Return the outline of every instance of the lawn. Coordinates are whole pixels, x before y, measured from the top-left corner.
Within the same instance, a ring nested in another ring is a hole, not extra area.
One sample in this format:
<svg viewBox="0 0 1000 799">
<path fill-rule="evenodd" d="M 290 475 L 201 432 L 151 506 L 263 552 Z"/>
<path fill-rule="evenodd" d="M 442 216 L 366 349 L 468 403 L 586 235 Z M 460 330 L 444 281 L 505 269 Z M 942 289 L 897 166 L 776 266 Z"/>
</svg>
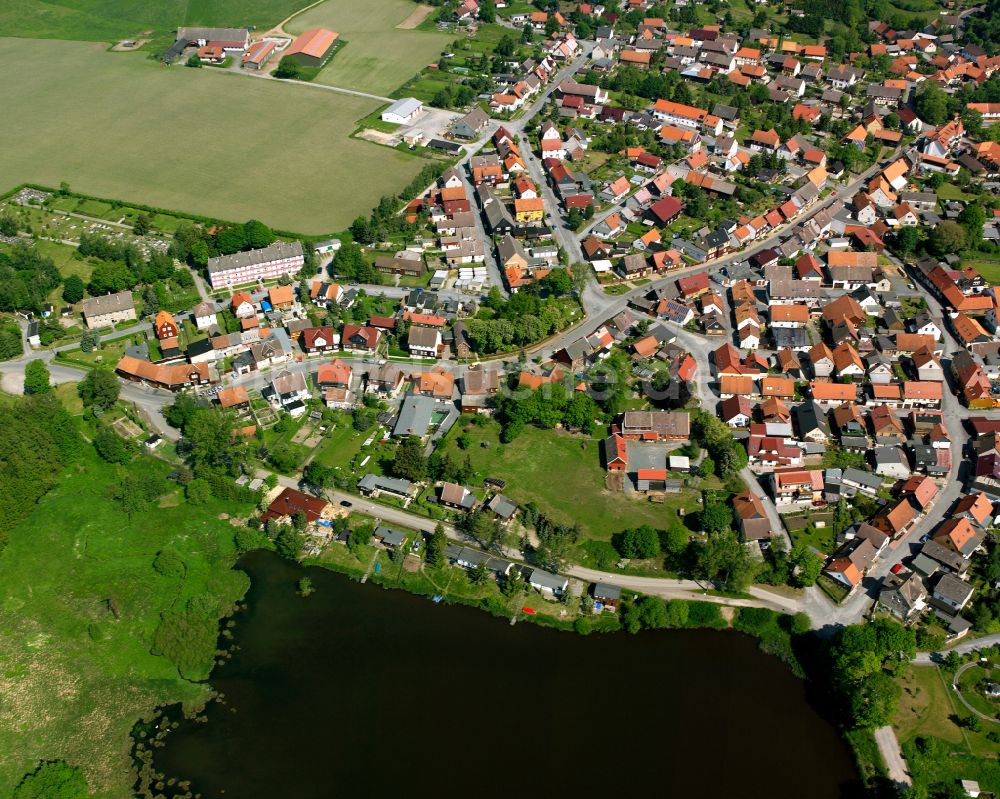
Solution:
<svg viewBox="0 0 1000 799">
<path fill-rule="evenodd" d="M 642 498 L 630 498 L 621 493 L 609 491 L 605 486 L 606 473 L 601 462 L 599 440 L 566 434 L 558 431 L 528 427 L 510 444 L 499 444 L 499 426 L 492 422 L 482 426 L 473 425 L 468 429 L 473 443 L 465 452 L 458 447 L 457 438 L 461 425 L 457 425 L 445 440 L 442 451 L 458 462 L 470 457 L 475 476 L 468 484 L 472 487 L 480 486 L 486 477 L 495 477 L 508 481 L 504 493 L 520 504 L 535 501 L 540 509 L 558 522 L 568 524 L 579 523 L 585 536 L 606 540 L 624 528 L 646 524 L 666 529 L 677 507 L 686 505 L 689 512 L 697 507 L 693 492 L 683 492 L 663 505 L 651 503 Z"/>
<path fill-rule="evenodd" d="M 909 674 L 899 679 L 903 692 L 892 723 L 902 744 L 921 736 L 932 736 L 953 745 L 968 754 L 971 746 L 972 753 L 979 756 L 996 753 L 998 747 L 985 739 L 985 733 L 997 727 L 983 721 L 983 730 L 978 733 L 962 729 L 955 723 L 955 719 L 964 719 L 971 714 L 950 692 L 951 674 L 942 672 L 936 667 L 912 667 Z"/>
<path fill-rule="evenodd" d="M 939 200 L 944 201 L 964 201 L 974 199 L 974 195 L 963 192 L 961 188 L 951 183 L 945 182 L 936 190 Z"/>
<path fill-rule="evenodd" d="M 962 265 L 974 268 L 981 274 L 984 279 L 992 285 L 1000 285 L 1000 260 L 967 260 L 963 259 Z"/>
<path fill-rule="evenodd" d="M 41 760 L 61 758 L 83 769 L 96 796 L 106 799 L 133 795 L 129 732 L 136 721 L 162 703 L 204 701 L 208 687 L 182 678 L 171 660 L 151 654 L 152 637 L 164 612 L 185 608 L 193 597 L 216 610 L 205 619 L 213 647 L 217 618 L 247 589 L 247 577 L 231 568 L 234 559 L 233 526 L 217 517 L 221 511 L 234 512 L 236 507 L 213 500 L 199 507 L 185 503 L 178 487 L 165 479 L 170 465 L 144 456 L 128 466 L 129 473 L 154 476 L 162 482 L 162 501 L 129 517 L 108 494 L 126 471 L 103 463 L 88 446 L 86 456 L 67 471 L 55 489 L 42 499 L 31 515 L 11 532 L 9 545 L 0 555 L 0 696 L 0 796 L 8 796 L 19 778 Z M 159 574 L 152 566 L 158 551 L 173 550 L 183 562 L 183 574 Z"/>
<path fill-rule="evenodd" d="M 232 75 L 223 71 L 160 67 L 137 53 L 108 54 L 98 44 L 0 39 L 0 61 L 19 64 L 18 80 L 0 82 L 0 139 L 0 173 L 6 190 L 24 181 L 56 186 L 64 180 L 79 192 L 237 221 L 256 217 L 276 228 L 311 234 L 326 234 L 346 227 L 357 215 L 367 213 L 382 196 L 400 191 L 427 161 L 420 157 L 349 137 L 357 121 L 377 108 L 377 101 L 325 91 Z M 33 129 L 45 135 L 25 135 Z"/>
<path fill-rule="evenodd" d="M 970 713 L 956 701 L 952 702 L 944 683 L 950 683 L 951 675 L 940 673 L 936 667 L 912 667 L 909 674 L 899 679 L 903 692 L 892 724 L 902 745 L 910 771 L 918 785 L 950 785 L 961 779 L 977 780 L 984 791 L 1000 791 L 1000 765 L 996 758 L 997 746 L 986 739 L 985 733 L 997 726 L 983 721 L 983 730 L 977 733 L 961 729 L 955 722 L 956 718 L 966 718 Z M 931 744 L 922 751 L 915 744 L 917 737 L 931 740 Z"/>
<path fill-rule="evenodd" d="M 338 416 L 336 429 L 329 432 L 318 448 L 314 459 L 318 464 L 332 468 L 350 471 L 356 459 L 358 459 L 358 476 L 368 472 L 382 474 L 380 463 L 384 454 L 392 455 L 393 445 L 380 444 L 382 437 L 382 428 L 375 428 L 362 432 L 355 430 L 350 415 L 345 413 Z M 373 437 L 375 439 L 371 446 L 364 448 L 364 442 Z M 366 456 L 370 458 L 362 468 L 360 463 Z"/>
<path fill-rule="evenodd" d="M 140 2 L 124 2 L 117 0 L 5 0 L 0 6 L 0 30 L 7 36 L 95 41 L 114 41 L 152 29 L 158 35 L 172 35 L 178 25 L 232 26 L 251 25 L 267 29 L 307 3 L 296 0 L 190 0 L 181 4 L 173 0 L 144 0 Z"/>
<path fill-rule="evenodd" d="M 338 32 L 346 43 L 336 56 L 317 76 L 316 82 L 356 89 L 375 94 L 387 95 L 412 77 L 429 63 L 435 62 L 454 38 L 452 34 L 396 27 L 413 13 L 417 6 L 408 0 L 370 0 L 364 3 L 350 3 L 339 0 L 328 0 L 292 20 L 286 28 L 290 33 L 297 34 L 314 27 L 324 27 Z"/>
<path fill-rule="evenodd" d="M 961 677 L 960 686 L 963 696 L 970 705 L 981 713 L 996 719 L 1000 709 L 997 702 L 987 698 L 977 690 L 977 685 L 980 681 L 997 682 L 1000 678 L 1000 669 L 986 668 L 977 664 L 964 672 Z M 1000 731 L 1000 727 L 987 725 L 989 729 Z"/>
</svg>

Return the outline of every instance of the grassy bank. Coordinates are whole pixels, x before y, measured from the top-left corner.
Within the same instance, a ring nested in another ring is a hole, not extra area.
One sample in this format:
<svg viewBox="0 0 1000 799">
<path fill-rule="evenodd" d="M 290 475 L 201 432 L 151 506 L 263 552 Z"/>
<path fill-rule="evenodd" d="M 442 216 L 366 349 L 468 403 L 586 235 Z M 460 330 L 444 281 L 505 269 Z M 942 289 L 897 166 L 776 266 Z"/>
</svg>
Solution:
<svg viewBox="0 0 1000 799">
<path fill-rule="evenodd" d="M 1000 730 L 1000 725 L 983 722 L 975 729 L 969 726 L 970 711 L 954 697 L 951 687 L 952 675 L 937 666 L 915 666 L 898 681 L 903 692 L 892 723 L 900 741 L 911 772 L 917 785 L 928 787 L 938 784 L 952 784 L 960 779 L 978 780 L 984 791 L 1000 792 L 1000 762 L 997 758 L 998 745 L 987 736 Z"/>
<path fill-rule="evenodd" d="M 56 487 L 42 499 L 28 518 L 11 531 L 9 544 L 0 555 L 0 659 L 3 663 L 0 693 L 0 796 L 5 796 L 38 761 L 59 758 L 82 768 L 96 797 L 131 796 L 130 732 L 135 721 L 163 703 L 201 703 L 208 694 L 204 681 L 213 665 L 218 622 L 248 588 L 246 575 L 231 568 L 236 556 L 232 526 L 218 516 L 235 508 L 215 500 L 196 507 L 184 501 L 181 488 L 167 479 L 171 465 L 145 456 L 128 465 L 128 474 L 141 477 L 159 497 L 148 509 L 128 514 L 112 496 L 126 471 L 100 461 L 88 446 L 81 462 L 65 470 Z M 155 648 L 171 655 L 152 654 Z"/>
</svg>

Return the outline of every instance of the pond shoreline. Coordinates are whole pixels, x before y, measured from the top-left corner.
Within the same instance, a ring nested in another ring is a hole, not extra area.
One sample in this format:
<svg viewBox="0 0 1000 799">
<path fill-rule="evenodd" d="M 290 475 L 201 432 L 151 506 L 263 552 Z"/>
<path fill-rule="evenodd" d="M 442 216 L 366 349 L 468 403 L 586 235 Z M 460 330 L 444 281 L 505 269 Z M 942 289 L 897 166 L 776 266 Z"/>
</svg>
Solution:
<svg viewBox="0 0 1000 799">
<path fill-rule="evenodd" d="M 435 630 L 435 634 L 450 647 L 455 636 L 464 641 L 469 636 L 486 641 L 493 637 L 521 639 L 528 638 L 554 650 L 561 650 L 567 645 L 585 657 L 627 657 L 628 650 L 653 645 L 675 648 L 685 641 L 714 648 L 747 652 L 747 645 L 739 641 L 744 636 L 726 636 L 704 639 L 710 632 L 688 629 L 678 636 L 629 636 L 613 642 L 606 636 L 599 636 L 583 650 L 582 644 L 558 643 L 580 641 L 580 636 L 538 638 L 541 631 L 524 629 L 519 633 L 508 625 L 498 626 L 476 616 L 458 611 L 462 605 L 478 608 L 498 617 L 507 617 L 494 609 L 463 601 L 441 602 L 451 611 L 427 614 L 427 605 L 416 601 L 416 597 L 426 598 L 426 594 L 405 590 L 390 598 L 386 595 L 365 593 L 358 580 L 359 575 L 346 573 L 355 579 L 345 583 L 324 578 L 323 573 L 344 574 L 347 570 L 330 568 L 328 564 L 303 566 L 254 552 L 240 561 L 236 568 L 243 568 L 254 577 L 250 590 L 234 615 L 228 620 L 223 632 L 236 623 L 239 629 L 232 643 L 221 634 L 219 643 L 236 644 L 227 648 L 229 656 L 218 662 L 211 679 L 216 701 L 211 701 L 200 715 L 200 721 L 209 720 L 209 725 L 179 718 L 180 709 L 176 707 L 163 709 L 160 718 L 176 724 L 179 732 L 166 734 L 167 747 L 151 751 L 155 769 L 186 778 L 190 770 L 185 753 L 194 757 L 195 766 L 204 755 L 190 755 L 201 751 L 200 744 L 191 750 L 191 740 L 214 742 L 227 734 L 243 735 L 241 724 L 229 719 L 229 714 L 238 712 L 236 706 L 227 706 L 226 694 L 233 690 L 238 694 L 232 705 L 239 705 L 239 713 L 253 716 L 254 703 L 261 701 L 255 692 L 257 688 L 246 684 L 244 674 L 249 651 L 259 647 L 263 635 L 267 640 L 275 636 L 288 641 L 292 649 L 302 645 L 301 635 L 296 635 L 294 630 L 284 629 L 289 625 L 265 625 L 267 633 L 262 633 L 262 616 L 269 612 L 263 603 L 281 602 L 284 620 L 292 619 L 305 625 L 313 618 L 326 618 L 325 614 L 342 611 L 337 609 L 321 608 L 322 604 L 337 606 L 340 595 L 356 597 L 361 604 L 352 605 L 353 610 L 345 617 L 338 615 L 342 623 L 349 626 L 355 623 L 352 617 L 390 612 L 390 621 L 398 615 L 417 618 L 435 626 L 448 626 L 447 630 Z M 309 576 L 316 587 L 316 593 L 304 598 L 296 592 L 290 596 L 295 586 L 274 583 L 271 575 L 258 579 L 261 568 L 267 571 Z M 773 677 L 789 685 L 789 694 L 804 693 L 804 684 L 782 666 L 777 667 L 785 677 L 776 672 L 774 666 L 764 665 L 770 658 L 758 662 L 758 656 L 744 655 Z M 253 674 L 253 683 L 263 683 L 276 665 L 266 658 L 265 666 L 256 666 L 247 673 Z M 165 781 L 153 784 L 166 796 L 179 798 L 188 795 L 182 787 L 168 785 Z M 387 635 L 384 623 L 370 629 L 369 635 Z M 547 626 L 564 631 L 574 631 L 569 623 L 562 625 L 530 625 L 530 627 Z M 214 764 L 206 773 L 209 779 L 224 779 L 223 775 L 216 775 Z M 840 735 L 834 735 L 840 746 L 849 751 Z M 379 581 L 383 588 L 397 588 L 401 586 Z M 409 632 L 403 628 L 391 634 L 407 636 Z M 828 722 L 820 722 L 820 726 L 833 731 Z M 178 746 L 178 741 L 182 741 L 180 753 L 170 751 Z M 198 787 L 204 797 L 215 795 Z M 279 589 L 283 598 L 279 600 L 272 595 Z M 254 701 L 238 696 L 245 691 Z M 242 651 L 244 638 L 248 638 L 246 651 Z M 177 763 L 182 764 L 182 769 L 168 767 Z M 420 657 L 409 651 L 406 657 Z M 733 712 L 723 705 L 721 712 Z M 601 631 L 612 631 L 610 625 Z M 344 636 L 351 640 L 348 629 Z M 401 601 L 406 594 L 410 595 L 409 599 Z M 829 741 L 826 746 L 837 746 Z M 196 778 L 192 784 L 200 785 Z M 848 769 L 854 772 L 853 763 Z M 811 716 L 816 711 L 806 711 Z M 850 781 L 856 781 L 856 773 Z M 726 669 L 727 665 L 715 666 Z"/>
</svg>

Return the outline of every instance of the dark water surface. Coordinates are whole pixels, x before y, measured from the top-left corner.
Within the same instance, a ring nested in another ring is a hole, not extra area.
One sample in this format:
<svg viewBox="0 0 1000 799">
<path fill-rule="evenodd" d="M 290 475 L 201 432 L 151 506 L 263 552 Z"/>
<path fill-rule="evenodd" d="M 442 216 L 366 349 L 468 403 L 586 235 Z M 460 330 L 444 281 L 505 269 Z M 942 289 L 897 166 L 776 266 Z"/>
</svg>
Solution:
<svg viewBox="0 0 1000 799">
<path fill-rule="evenodd" d="M 756 640 L 732 632 L 691 631 L 580 636 L 497 619 L 475 609 L 443 605 L 315 568 L 306 570 L 263 551 L 246 556 L 240 564 L 252 578 L 247 611 L 239 615 L 235 633 L 240 650 L 213 674 L 212 685 L 225 694 L 227 704 L 213 703 L 207 710 L 208 723 L 185 722 L 156 755 L 155 766 L 169 776 L 190 780 L 203 797 L 240 799 L 387 796 L 483 797 L 626 796 L 829 799 L 855 795 L 856 773 L 849 750 L 832 727 L 806 702 L 804 685 L 779 661 L 758 651 Z M 297 581 L 307 570 L 317 591 L 307 599 L 297 595 Z"/>
</svg>

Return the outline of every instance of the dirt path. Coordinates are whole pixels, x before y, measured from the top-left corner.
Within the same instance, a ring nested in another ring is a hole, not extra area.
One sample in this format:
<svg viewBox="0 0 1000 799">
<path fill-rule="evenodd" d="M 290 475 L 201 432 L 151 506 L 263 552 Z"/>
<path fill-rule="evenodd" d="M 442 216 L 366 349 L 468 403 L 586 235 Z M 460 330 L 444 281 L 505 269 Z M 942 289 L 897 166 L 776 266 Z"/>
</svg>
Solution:
<svg viewBox="0 0 1000 799">
<path fill-rule="evenodd" d="M 254 38 L 259 39 L 263 39 L 274 36 L 282 36 L 290 38 L 295 38 L 284 30 L 284 26 L 297 16 L 327 1 L 325 0 L 316 0 L 316 1 L 296 11 L 284 19 L 271 29 Z"/>
<path fill-rule="evenodd" d="M 889 725 L 874 730 L 874 737 L 884 760 L 890 779 L 898 785 L 911 785 L 912 782 L 896 736 L 893 730 Z"/>
<path fill-rule="evenodd" d="M 397 29 L 410 30 L 415 29 L 436 9 L 432 6 L 421 4 L 402 22 L 396 26 Z"/>
</svg>

